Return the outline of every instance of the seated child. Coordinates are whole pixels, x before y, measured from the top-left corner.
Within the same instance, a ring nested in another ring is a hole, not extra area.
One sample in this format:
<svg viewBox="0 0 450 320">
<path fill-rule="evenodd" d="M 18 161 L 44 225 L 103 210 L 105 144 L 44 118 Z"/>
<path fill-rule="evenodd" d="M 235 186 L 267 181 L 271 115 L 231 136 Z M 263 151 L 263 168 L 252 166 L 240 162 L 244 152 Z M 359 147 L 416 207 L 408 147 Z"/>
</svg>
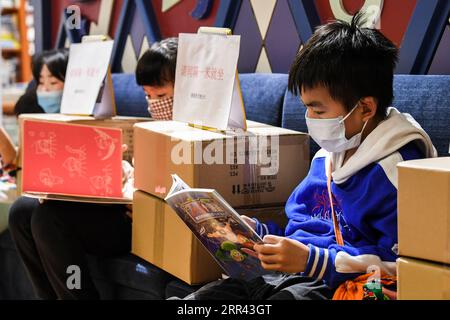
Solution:
<svg viewBox="0 0 450 320">
<path fill-rule="evenodd" d="M 395 276 L 397 253 L 397 165 L 400 161 L 436 156 L 436 151 L 429 137 L 414 119 L 390 106 L 393 99 L 393 74 L 397 60 L 398 50 L 395 45 L 377 30 L 359 27 L 362 14 L 356 14 L 351 23 L 339 21 L 329 23 L 318 28 L 296 57 L 289 74 L 289 91 L 299 95 L 306 108 L 306 121 L 310 135 L 322 149 L 314 156 L 308 175 L 292 193 L 286 204 L 288 223 L 284 231 L 273 224 L 262 224 L 256 219 L 243 217 L 263 238 L 264 244 L 254 246 L 263 267 L 275 273 L 247 281 L 232 279 L 221 280 L 209 284 L 190 295 L 185 299 L 331 299 L 338 285 L 368 272 L 368 268 L 379 268 L 382 274 Z"/>
</svg>

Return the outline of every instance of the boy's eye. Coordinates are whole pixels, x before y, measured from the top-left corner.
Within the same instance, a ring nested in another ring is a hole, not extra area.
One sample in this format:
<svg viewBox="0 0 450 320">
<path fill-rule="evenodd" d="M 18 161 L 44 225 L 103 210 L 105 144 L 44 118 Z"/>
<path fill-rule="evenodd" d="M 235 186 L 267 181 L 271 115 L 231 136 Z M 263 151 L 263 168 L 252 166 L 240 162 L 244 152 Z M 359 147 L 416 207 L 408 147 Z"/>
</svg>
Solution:
<svg viewBox="0 0 450 320">
<path fill-rule="evenodd" d="M 314 111 L 315 114 L 320 115 L 324 114 L 324 112 L 322 111 Z"/>
<path fill-rule="evenodd" d="M 158 98 L 163 98 L 167 95 L 164 94 L 160 94 L 162 95 L 157 95 Z"/>
</svg>

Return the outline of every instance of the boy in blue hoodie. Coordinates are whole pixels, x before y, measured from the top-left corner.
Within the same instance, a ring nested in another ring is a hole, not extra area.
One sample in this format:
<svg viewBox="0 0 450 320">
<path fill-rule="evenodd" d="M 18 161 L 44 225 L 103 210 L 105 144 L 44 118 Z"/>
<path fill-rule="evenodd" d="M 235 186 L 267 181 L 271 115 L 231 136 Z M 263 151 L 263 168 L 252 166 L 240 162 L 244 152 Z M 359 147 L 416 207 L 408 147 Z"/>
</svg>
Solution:
<svg viewBox="0 0 450 320">
<path fill-rule="evenodd" d="M 256 219 L 243 217 L 264 240 L 264 244 L 254 247 L 264 268 L 275 273 L 247 281 L 228 279 L 208 284 L 186 298 L 193 299 L 329 299 L 340 284 L 368 272 L 369 268 L 378 268 L 382 274 L 395 275 L 397 252 L 397 163 L 407 160 L 436 156 L 436 151 L 429 137 L 410 115 L 401 113 L 390 105 L 393 99 L 393 73 L 399 52 L 395 45 L 377 30 L 358 27 L 362 15 L 357 13 L 350 24 L 340 21 L 329 23 L 318 28 L 296 57 L 289 74 L 289 90 L 295 94 L 299 94 L 306 108 L 306 121 L 311 138 L 322 148 L 314 157 L 308 175 L 295 189 L 286 204 L 288 223 L 284 231 L 274 224 L 262 224 Z"/>
</svg>

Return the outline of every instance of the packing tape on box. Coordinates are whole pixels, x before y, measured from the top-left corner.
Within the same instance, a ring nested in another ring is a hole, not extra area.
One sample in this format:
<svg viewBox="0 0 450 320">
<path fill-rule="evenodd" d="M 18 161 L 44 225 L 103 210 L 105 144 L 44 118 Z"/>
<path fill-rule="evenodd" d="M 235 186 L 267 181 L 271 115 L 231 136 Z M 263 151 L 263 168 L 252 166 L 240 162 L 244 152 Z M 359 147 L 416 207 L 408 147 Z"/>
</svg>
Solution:
<svg viewBox="0 0 450 320">
<path fill-rule="evenodd" d="M 251 190 L 253 189 L 252 198 L 251 196 L 252 203 L 261 203 L 261 194 L 259 189 L 258 180 L 260 173 L 260 165 L 258 164 L 250 164 L 250 174 Z"/>
<path fill-rule="evenodd" d="M 260 166 L 260 160 L 259 155 L 258 142 L 253 146 L 251 142 L 257 141 L 256 135 L 250 135 L 249 133 L 248 137 L 253 137 L 256 139 L 246 139 L 245 148 L 246 152 L 245 153 L 244 176 L 244 182 L 243 187 L 241 191 L 244 195 L 244 200 L 246 204 L 251 203 L 260 203 L 261 197 L 259 192 L 258 181 Z"/>
<path fill-rule="evenodd" d="M 243 187 L 241 191 L 244 194 L 245 204 L 252 203 L 259 203 L 260 197 L 259 193 L 255 192 L 257 184 L 257 174 L 258 166 L 255 164 L 251 164 L 247 163 L 248 159 L 246 156 L 246 163 L 244 166 L 244 182 Z"/>
<path fill-rule="evenodd" d="M 247 188 L 244 185 L 243 190 L 245 202 L 250 203 L 257 204 L 261 203 L 261 194 L 272 192 L 276 189 L 272 184 L 272 180 L 266 177 L 279 174 L 278 173 L 280 162 L 279 156 L 280 156 L 281 143 L 279 138 L 277 137 L 275 145 L 273 142 L 274 136 L 266 136 L 263 140 L 260 135 L 256 146 L 251 144 L 249 139 L 246 143 L 246 150 L 249 150 L 248 154 L 246 153 L 244 169 L 244 180 L 249 182 Z M 275 166 L 276 170 L 270 176 L 269 171 L 272 171 Z M 265 163 L 265 161 L 270 159 L 270 163 Z M 282 180 L 276 183 L 281 184 Z"/>
<path fill-rule="evenodd" d="M 154 255 L 153 260 L 154 258 L 155 265 L 161 266 L 163 265 L 164 247 L 164 240 L 165 218 L 165 201 L 154 201 L 155 205 L 154 206 L 155 221 L 153 233 L 154 235 L 153 240 L 154 238 L 154 244 L 153 251 Z"/>
</svg>

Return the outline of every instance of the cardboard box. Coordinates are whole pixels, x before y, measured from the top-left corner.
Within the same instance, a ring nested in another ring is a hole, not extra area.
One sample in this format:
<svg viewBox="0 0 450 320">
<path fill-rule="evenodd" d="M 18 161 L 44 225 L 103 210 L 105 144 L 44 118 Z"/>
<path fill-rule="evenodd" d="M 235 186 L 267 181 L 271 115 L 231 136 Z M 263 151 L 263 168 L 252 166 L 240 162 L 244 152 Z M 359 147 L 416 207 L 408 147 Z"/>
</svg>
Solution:
<svg viewBox="0 0 450 320">
<path fill-rule="evenodd" d="M 403 162 L 398 165 L 398 223 L 399 255 L 450 264 L 450 158 L 433 158 Z"/>
<path fill-rule="evenodd" d="M 286 215 L 284 206 L 277 207 L 273 207 L 253 208 L 236 208 L 235 210 L 241 215 L 245 215 L 251 218 L 257 218 L 260 222 L 265 223 L 269 221 L 275 222 L 280 228 L 285 228 L 286 224 L 287 226 L 288 219 Z"/>
<path fill-rule="evenodd" d="M 255 206 L 276 206 L 285 203 L 293 190 L 307 174 L 309 167 L 309 138 L 307 134 L 254 122 L 248 120 L 248 131 L 244 133 L 228 133 L 213 132 L 192 127 L 184 123 L 173 121 L 162 122 L 161 121 L 135 124 L 135 187 L 163 199 L 167 194 L 172 184 L 171 174 L 176 173 L 191 187 L 216 189 L 232 207 Z"/>
<path fill-rule="evenodd" d="M 131 163 L 132 162 L 134 141 L 133 136 L 134 131 L 133 128 L 134 124 L 138 122 L 146 122 L 150 121 L 150 118 L 135 117 L 125 117 L 119 116 L 108 119 L 101 120 L 88 116 L 75 116 L 60 114 L 22 114 L 19 118 L 19 141 L 21 141 L 21 137 L 23 130 L 23 121 L 27 119 L 39 121 L 50 122 L 66 123 L 97 126 L 112 128 L 118 128 L 122 130 L 122 143 L 128 145 L 128 150 L 123 154 L 123 158 Z M 21 186 L 21 172 L 18 170 L 17 183 L 18 193 L 20 194 L 22 189 Z M 22 156 L 21 143 L 19 143 L 19 155 L 18 166 L 21 167 L 22 163 Z"/>
<path fill-rule="evenodd" d="M 450 266 L 448 265 L 439 264 L 403 257 L 397 260 L 398 290 L 398 300 L 450 300 Z"/>
<path fill-rule="evenodd" d="M 197 239 L 191 231 L 173 210 L 162 200 L 153 196 L 137 190 L 134 194 L 133 205 L 132 246 L 132 253 L 173 275 L 189 284 L 200 284 L 220 279 L 223 272 L 210 254 Z"/>
</svg>

